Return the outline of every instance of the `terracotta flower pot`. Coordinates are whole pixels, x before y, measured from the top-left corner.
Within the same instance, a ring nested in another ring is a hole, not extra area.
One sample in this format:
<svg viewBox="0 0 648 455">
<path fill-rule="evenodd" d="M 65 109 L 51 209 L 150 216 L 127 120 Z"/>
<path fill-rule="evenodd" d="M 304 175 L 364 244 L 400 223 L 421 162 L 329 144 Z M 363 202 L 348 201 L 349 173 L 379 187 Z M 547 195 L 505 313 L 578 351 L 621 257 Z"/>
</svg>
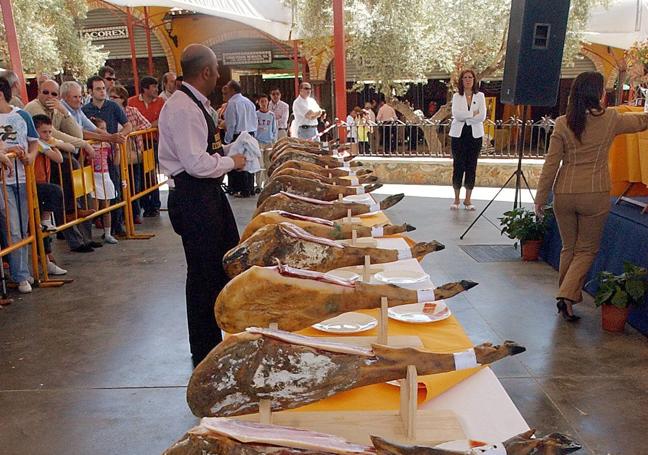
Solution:
<svg viewBox="0 0 648 455">
<path fill-rule="evenodd" d="M 629 311 L 629 307 L 620 308 L 610 304 L 604 304 L 602 307 L 602 328 L 607 331 L 614 332 L 623 332 L 628 317 Z"/>
<path fill-rule="evenodd" d="M 522 259 L 525 261 L 537 261 L 539 257 L 539 253 L 542 245 L 542 240 L 527 240 L 522 242 Z"/>
</svg>

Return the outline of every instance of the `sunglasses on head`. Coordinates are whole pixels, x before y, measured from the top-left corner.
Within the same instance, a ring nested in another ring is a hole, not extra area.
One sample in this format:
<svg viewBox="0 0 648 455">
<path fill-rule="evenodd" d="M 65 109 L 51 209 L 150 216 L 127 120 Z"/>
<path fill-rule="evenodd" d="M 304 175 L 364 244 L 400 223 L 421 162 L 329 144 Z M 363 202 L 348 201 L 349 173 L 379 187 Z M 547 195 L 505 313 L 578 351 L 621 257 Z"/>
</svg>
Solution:
<svg viewBox="0 0 648 455">
<path fill-rule="evenodd" d="M 55 97 L 59 96 L 57 92 L 51 92 L 48 90 L 44 90 L 43 89 L 42 94 L 46 95 L 50 95 L 50 94 Z"/>
</svg>

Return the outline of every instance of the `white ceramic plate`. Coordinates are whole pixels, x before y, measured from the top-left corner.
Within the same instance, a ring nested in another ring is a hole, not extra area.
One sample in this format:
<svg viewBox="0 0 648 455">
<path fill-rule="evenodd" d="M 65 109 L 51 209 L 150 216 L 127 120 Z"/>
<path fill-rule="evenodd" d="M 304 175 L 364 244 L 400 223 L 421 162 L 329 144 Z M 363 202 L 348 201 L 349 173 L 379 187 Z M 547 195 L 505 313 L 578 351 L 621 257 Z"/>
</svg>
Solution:
<svg viewBox="0 0 648 455">
<path fill-rule="evenodd" d="M 360 313 L 350 312 L 322 322 L 313 325 L 312 327 L 323 332 L 341 334 L 357 333 L 370 330 L 376 327 L 378 323 L 376 319 L 370 316 Z"/>
<path fill-rule="evenodd" d="M 410 270 L 393 270 L 389 271 L 385 271 L 374 274 L 375 279 L 384 283 L 398 285 L 416 284 L 429 279 L 429 275 L 422 272 Z"/>
<path fill-rule="evenodd" d="M 346 202 L 351 202 L 366 203 L 364 202 L 374 203 L 374 201 L 372 197 L 368 194 L 358 194 L 354 195 L 350 195 L 343 197 L 343 201 Z"/>
<path fill-rule="evenodd" d="M 361 237 L 356 239 L 356 243 L 354 246 L 352 243 L 352 239 L 345 239 L 340 242 L 344 244 L 346 245 L 361 247 L 369 247 L 373 248 L 377 247 L 378 242 L 374 239 L 370 237 Z"/>
<path fill-rule="evenodd" d="M 394 307 L 388 309 L 388 316 L 393 319 L 403 322 L 417 324 L 421 324 L 441 321 L 446 319 L 451 316 L 451 311 L 442 300 L 437 302 L 431 302 L 402 305 Z"/>
<path fill-rule="evenodd" d="M 361 275 L 357 273 L 350 270 L 333 270 L 324 274 L 332 277 L 339 278 L 351 281 L 357 281 L 361 279 Z"/>
</svg>

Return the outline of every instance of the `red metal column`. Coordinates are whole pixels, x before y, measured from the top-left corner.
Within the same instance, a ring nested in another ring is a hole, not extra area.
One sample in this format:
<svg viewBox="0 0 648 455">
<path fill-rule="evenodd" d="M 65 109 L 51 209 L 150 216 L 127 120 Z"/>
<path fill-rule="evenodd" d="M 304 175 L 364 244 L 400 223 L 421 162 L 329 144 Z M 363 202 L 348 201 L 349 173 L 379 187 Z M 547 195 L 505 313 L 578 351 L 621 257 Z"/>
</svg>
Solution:
<svg viewBox="0 0 648 455">
<path fill-rule="evenodd" d="M 131 50 L 131 60 L 133 75 L 134 86 L 135 94 L 139 96 L 139 77 L 137 67 L 137 58 L 136 53 L 134 32 L 132 15 L 131 8 L 127 6 L 127 27 L 129 35 L 130 46 Z"/>
<path fill-rule="evenodd" d="M 343 122 L 346 118 L 346 107 L 347 103 L 346 86 L 345 49 L 344 12 L 344 0 L 333 0 L 333 6 L 334 45 L 335 91 L 335 109 L 336 117 Z M 341 142 L 345 142 L 346 138 L 346 132 L 345 128 L 340 128 L 339 136 Z"/>
<path fill-rule="evenodd" d="M 293 40 L 293 52 L 294 74 L 294 81 L 295 99 L 299 94 L 299 69 L 298 48 L 298 44 L 297 40 Z"/>
<path fill-rule="evenodd" d="M 4 26 L 10 58 L 11 66 L 12 71 L 16 74 L 19 80 L 22 100 L 25 104 L 29 101 L 26 87 L 17 35 L 13 15 L 11 0 L 0 0 L 0 7 L 2 11 Z"/>
<path fill-rule="evenodd" d="M 148 12 L 148 7 L 144 7 L 145 31 L 147 48 L 148 56 L 148 74 L 152 76 L 154 75 L 154 71 L 152 51 L 151 40 L 151 31 Z"/>
</svg>

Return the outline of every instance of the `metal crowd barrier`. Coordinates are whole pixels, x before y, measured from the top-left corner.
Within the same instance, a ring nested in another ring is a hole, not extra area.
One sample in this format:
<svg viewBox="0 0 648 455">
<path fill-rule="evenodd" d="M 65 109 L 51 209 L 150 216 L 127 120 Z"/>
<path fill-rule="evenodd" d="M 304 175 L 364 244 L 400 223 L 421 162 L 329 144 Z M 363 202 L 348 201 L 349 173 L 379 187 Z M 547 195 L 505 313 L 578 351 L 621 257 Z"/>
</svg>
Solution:
<svg viewBox="0 0 648 455">
<path fill-rule="evenodd" d="M 9 208 L 9 194 L 7 180 L 10 171 L 0 166 L 0 180 L 2 203 L 0 210 L 0 217 L 2 224 L 0 240 L 0 256 L 3 260 L 8 255 L 20 249 L 30 247 L 30 251 L 27 256 L 31 255 L 32 269 L 32 276 L 38 277 L 37 232 L 34 218 L 28 215 L 34 212 L 34 187 L 33 168 L 31 164 L 24 164 L 25 181 L 24 188 L 19 184 L 15 184 L 15 193 L 18 222 L 16 227 L 14 216 Z M 0 264 L 1 295 L 2 303 L 9 303 L 10 301 L 7 296 L 7 281 L 4 267 L 4 263 Z M 18 158 L 14 152 L 5 154 L 12 162 L 12 172 L 18 183 Z M 23 212 L 27 212 L 27 233 L 23 229 Z M 24 201 L 27 205 L 26 211 L 23 206 L 23 190 L 26 194 Z"/>
<path fill-rule="evenodd" d="M 127 157 L 122 162 L 122 173 L 129 177 L 123 181 L 124 191 L 127 207 L 125 219 L 126 230 L 129 238 L 134 239 L 147 239 L 153 237 L 153 234 L 144 234 L 135 232 L 134 215 L 134 208 L 139 207 L 138 201 L 154 192 L 167 183 L 166 179 L 160 179 L 158 175 L 161 175 L 157 153 L 157 127 L 128 134 L 125 144 L 121 146 L 123 156 Z"/>
<path fill-rule="evenodd" d="M 405 123 L 400 121 L 379 123 L 368 122 L 364 124 L 347 126 L 347 138 L 355 138 L 358 145 L 358 153 L 363 156 L 404 158 L 419 157 L 452 158 L 451 139 L 449 135 L 451 120 L 441 122 L 423 119 L 417 123 Z M 554 121 L 546 116 L 536 122 L 528 121 L 523 129 L 521 119 L 513 117 L 507 120 L 485 120 L 484 125 L 485 135 L 483 139 L 480 158 L 516 158 L 521 150 L 525 158 L 542 158 L 547 154 Z M 332 135 L 337 138 L 337 131 Z"/>
</svg>

